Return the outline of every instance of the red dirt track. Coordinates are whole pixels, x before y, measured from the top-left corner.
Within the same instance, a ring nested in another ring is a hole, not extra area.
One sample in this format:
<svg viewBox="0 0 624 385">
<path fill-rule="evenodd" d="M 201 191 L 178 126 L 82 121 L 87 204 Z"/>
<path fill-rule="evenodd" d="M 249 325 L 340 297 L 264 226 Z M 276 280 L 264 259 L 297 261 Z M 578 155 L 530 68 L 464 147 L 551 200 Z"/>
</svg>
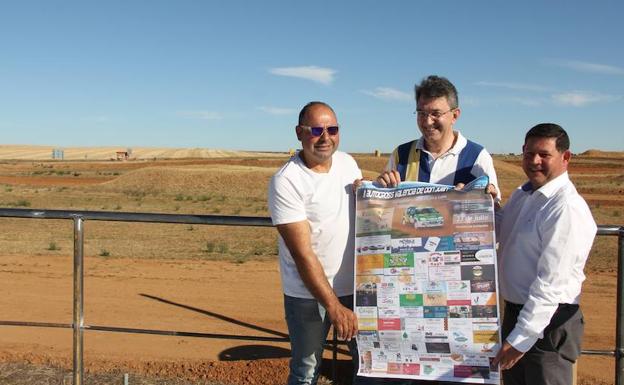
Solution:
<svg viewBox="0 0 624 385">
<path fill-rule="evenodd" d="M 85 262 L 85 325 L 93 325 L 222 334 L 236 336 L 286 337 L 287 333 L 283 317 L 281 288 L 276 262 L 251 262 L 240 264 L 227 262 L 140 260 L 88 258 Z M 89 371 L 125 370 L 137 373 L 184 378 L 191 380 L 218 380 L 228 384 L 276 384 L 285 382 L 289 349 L 288 342 L 270 342 L 227 339 L 213 339 L 86 331 L 84 346 L 85 369 Z M 72 323 L 72 257 L 28 257 L 0 256 L 0 299 L 1 319 L 16 321 Z M 22 361 L 58 365 L 71 369 L 72 345 L 72 330 L 10 326 L 0 328 L 0 361 Z"/>
<path fill-rule="evenodd" d="M 277 262 L 250 262 L 242 264 L 198 260 L 175 261 L 87 258 L 85 262 L 85 325 L 93 325 L 253 336 L 280 337 L 286 335 Z M 212 339 L 85 331 L 85 368 L 89 371 L 109 371 L 117 369 L 138 373 L 198 380 L 217 380 L 229 384 L 285 384 L 289 346 L 285 343 L 224 339 Z M 3 320 L 72 323 L 72 257 L 30 257 L 0 256 L 0 307 Z M 72 332 L 68 329 L 0 327 L 0 360 L 51 364 L 71 368 Z M 591 274 L 584 288 L 583 304 L 588 327 L 585 348 L 612 349 L 615 321 L 615 275 L 611 273 Z M 611 359 L 584 357 L 579 366 L 579 375 L 593 383 L 611 383 L 614 369 Z"/>
</svg>

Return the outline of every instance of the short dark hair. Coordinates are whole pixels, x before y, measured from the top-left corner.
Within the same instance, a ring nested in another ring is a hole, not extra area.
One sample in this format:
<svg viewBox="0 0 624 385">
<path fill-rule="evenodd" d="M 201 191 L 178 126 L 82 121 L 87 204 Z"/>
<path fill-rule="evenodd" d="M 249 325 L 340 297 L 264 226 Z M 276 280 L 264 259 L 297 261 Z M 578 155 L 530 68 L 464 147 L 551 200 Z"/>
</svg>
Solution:
<svg viewBox="0 0 624 385">
<path fill-rule="evenodd" d="M 529 138 L 556 138 L 556 147 L 559 152 L 563 152 L 569 150 L 570 144 L 569 137 L 566 131 L 560 126 L 556 124 L 552 123 L 540 123 L 530 129 L 527 133 L 525 137 L 525 145 Z"/>
<path fill-rule="evenodd" d="M 431 75 L 422 79 L 420 84 L 415 85 L 415 91 L 416 103 L 421 97 L 428 98 L 433 98 L 446 97 L 450 107 L 454 109 L 458 107 L 458 94 L 455 86 L 446 78 L 435 75 Z"/>
<path fill-rule="evenodd" d="M 319 106 L 323 106 L 327 108 L 332 111 L 333 114 L 336 115 L 332 107 L 330 106 L 326 103 L 319 101 L 312 101 L 308 103 L 301 109 L 301 110 L 299 114 L 298 121 L 298 125 L 302 125 L 308 112 L 312 107 Z"/>
</svg>

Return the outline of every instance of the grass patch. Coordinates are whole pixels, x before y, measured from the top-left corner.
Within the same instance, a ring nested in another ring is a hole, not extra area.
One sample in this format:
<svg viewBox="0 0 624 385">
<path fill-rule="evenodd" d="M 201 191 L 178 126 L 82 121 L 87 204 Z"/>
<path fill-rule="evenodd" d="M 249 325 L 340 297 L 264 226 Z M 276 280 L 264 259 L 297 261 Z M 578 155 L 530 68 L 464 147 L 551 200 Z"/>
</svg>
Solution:
<svg viewBox="0 0 624 385">
<path fill-rule="evenodd" d="M 73 379 L 71 370 L 61 368 L 49 365 L 37 365 L 21 362 L 0 362 L 0 383 L 4 385 L 20 385 L 43 384 L 66 385 L 72 384 Z M 134 373 L 128 373 L 129 385 L 228 385 L 221 382 L 216 382 L 208 380 L 199 381 L 192 381 L 176 378 L 141 375 Z M 124 384 L 124 372 L 117 370 L 107 372 L 99 373 L 86 372 L 84 376 L 84 383 L 92 385 Z"/>
<path fill-rule="evenodd" d="M 29 200 L 23 199 L 19 199 L 19 200 L 12 202 L 8 202 L 2 203 L 6 206 L 11 207 L 29 207 L 31 206 L 31 202 Z"/>
<path fill-rule="evenodd" d="M 614 272 L 617 270 L 617 266 L 618 240 L 616 236 L 596 236 L 591 252 L 586 264 L 586 271 L 610 272 Z"/>
<path fill-rule="evenodd" d="M 205 247 L 202 251 L 208 253 L 212 253 L 227 254 L 230 249 L 228 244 L 226 242 L 220 241 L 217 242 L 213 241 L 207 241 Z"/>
</svg>

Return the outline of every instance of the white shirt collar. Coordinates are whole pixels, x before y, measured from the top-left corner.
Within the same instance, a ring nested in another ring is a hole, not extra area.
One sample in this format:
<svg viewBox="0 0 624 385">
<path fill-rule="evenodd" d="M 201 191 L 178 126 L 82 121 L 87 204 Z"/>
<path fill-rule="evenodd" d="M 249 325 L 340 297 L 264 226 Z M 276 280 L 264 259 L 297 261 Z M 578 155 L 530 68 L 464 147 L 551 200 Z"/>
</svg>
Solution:
<svg viewBox="0 0 624 385">
<path fill-rule="evenodd" d="M 467 144 L 467 139 L 458 131 L 454 130 L 453 133 L 458 135 L 454 145 L 444 154 L 449 153 L 454 155 L 458 155 L 461 151 Z M 424 146 L 425 140 L 424 142 L 424 137 L 421 136 L 417 141 L 416 148 L 423 151 L 428 152 Z"/>
<path fill-rule="evenodd" d="M 550 198 L 557 191 L 566 184 L 570 182 L 567 170 L 564 173 L 548 182 L 534 192 L 538 192 L 547 198 Z M 522 187 L 522 190 L 530 193 L 532 189 L 532 186 L 530 182 L 526 182 Z"/>
</svg>

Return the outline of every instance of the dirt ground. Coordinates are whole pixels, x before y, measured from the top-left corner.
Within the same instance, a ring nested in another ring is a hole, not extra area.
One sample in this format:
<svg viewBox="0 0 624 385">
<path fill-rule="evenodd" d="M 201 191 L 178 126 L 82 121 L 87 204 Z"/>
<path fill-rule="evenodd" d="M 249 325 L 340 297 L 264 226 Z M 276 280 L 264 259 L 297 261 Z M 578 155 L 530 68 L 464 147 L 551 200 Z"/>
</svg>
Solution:
<svg viewBox="0 0 624 385">
<path fill-rule="evenodd" d="M 233 336 L 285 337 L 286 333 L 277 263 L 269 261 L 237 264 L 229 262 L 189 260 L 182 261 L 88 258 L 85 262 L 85 325 L 92 325 L 223 334 Z M 243 340 L 224 338 L 212 339 L 85 331 L 85 367 L 87 371 L 103 372 L 119 370 L 148 375 L 169 376 L 193 381 L 214 380 L 229 384 L 279 384 L 285 382 L 289 347 L 287 343 Z M 72 261 L 70 256 L 46 257 L 0 256 L 0 306 L 3 320 L 21 320 L 72 323 Z M 0 328 L 0 361 L 15 361 L 71 367 L 72 335 L 69 329 L 28 328 L 6 326 Z M 587 321 L 585 349 L 611 349 L 614 341 L 616 276 L 612 273 L 591 274 L 585 284 L 582 304 Z M 582 357 L 578 368 L 579 376 L 587 384 L 612 383 L 614 370 L 613 359 Z M 329 365 L 324 372 L 329 376 Z"/>
<path fill-rule="evenodd" d="M 84 348 L 85 368 L 90 373 L 128 372 L 142 375 L 171 377 L 197 383 L 237 385 L 285 383 L 289 353 L 289 343 L 244 338 L 250 336 L 282 339 L 286 336 L 274 233 L 242 236 L 241 230 L 200 227 L 170 227 L 152 224 L 148 231 L 124 224 L 99 223 L 89 226 L 85 265 L 85 326 L 106 326 L 216 334 L 222 338 L 201 338 L 86 331 Z M 116 210 L 131 211 L 266 216 L 266 184 L 271 173 L 284 159 L 240 159 L 228 160 L 228 179 L 222 179 L 214 172 L 215 159 L 141 162 L 34 162 L 0 161 L 0 206 L 58 209 Z M 0 223 L 0 321 L 72 323 L 72 280 L 71 235 L 69 223 L 3 219 Z M 582 300 L 586 321 L 585 349 L 613 350 L 614 344 L 616 293 L 615 238 L 599 240 L 588 265 Z M 70 329 L 0 326 L 0 363 L 21 363 L 72 368 L 72 334 Z M 622 224 L 622 191 L 624 159 L 580 158 L 571 171 L 572 178 L 590 205 L 598 224 Z M 583 356 L 578 365 L 579 385 L 614 384 L 614 359 L 607 357 Z M 508 197 L 523 178 L 516 158 L 495 160 L 504 197 Z M 356 157 L 365 175 L 374 176 L 386 160 L 370 157 Z M 348 356 L 340 355 L 338 384 L 345 384 L 348 371 Z M 326 351 L 323 374 L 330 378 L 330 352 Z M 233 165 L 254 167 L 233 173 Z M 258 179 L 247 184 L 252 175 Z"/>
<path fill-rule="evenodd" d="M 85 262 L 85 325 L 93 325 L 219 334 L 233 336 L 253 336 L 283 338 L 288 336 L 283 318 L 282 299 L 277 262 L 250 262 L 241 264 L 192 260 L 178 261 L 88 258 Z M 192 380 L 217 380 L 229 384 L 276 384 L 285 382 L 289 346 L 287 342 L 269 342 L 222 338 L 212 339 L 175 337 L 93 331 L 85 331 L 85 368 L 89 371 L 125 370 L 150 375 L 164 375 Z M 0 307 L 3 320 L 45 321 L 68 324 L 72 322 L 72 261 L 70 256 L 48 257 L 30 257 L 0 256 Z M 22 361 L 71 367 L 72 335 L 69 329 L 9 327 L 0 327 L 0 361 Z"/>
</svg>

